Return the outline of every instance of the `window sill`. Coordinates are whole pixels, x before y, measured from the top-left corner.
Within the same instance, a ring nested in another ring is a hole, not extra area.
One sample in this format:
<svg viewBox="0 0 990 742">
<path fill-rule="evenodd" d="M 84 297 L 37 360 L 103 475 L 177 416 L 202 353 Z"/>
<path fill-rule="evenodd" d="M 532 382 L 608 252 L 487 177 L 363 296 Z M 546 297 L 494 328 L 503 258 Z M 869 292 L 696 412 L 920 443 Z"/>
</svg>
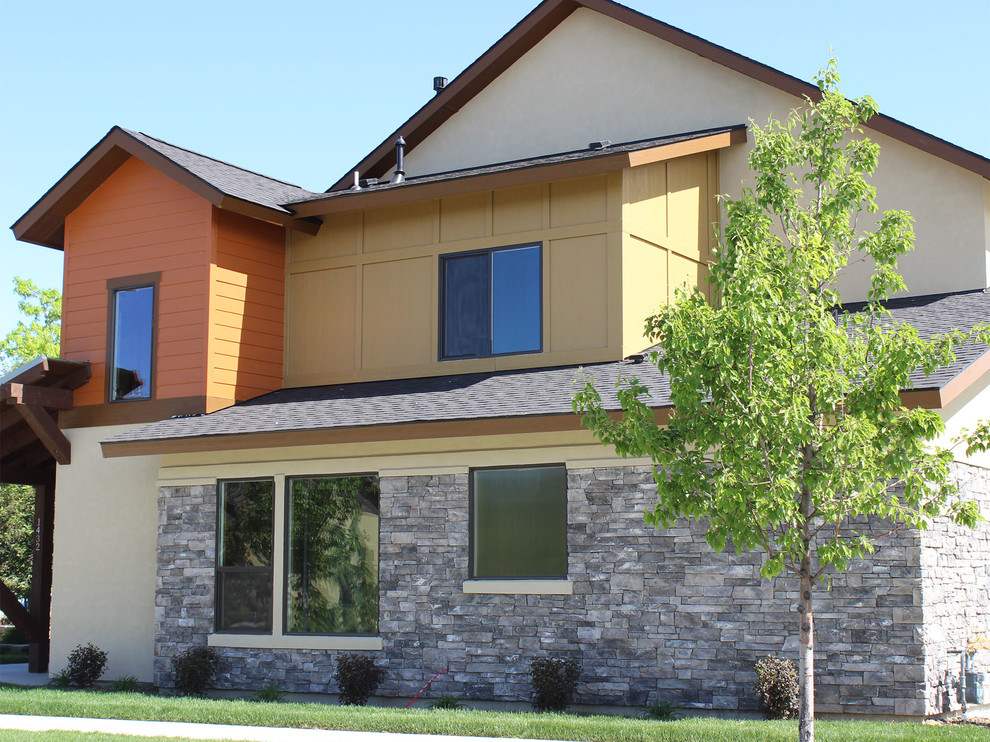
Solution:
<svg viewBox="0 0 990 742">
<path fill-rule="evenodd" d="M 462 591 L 467 594 L 543 595 L 573 595 L 573 582 L 565 579 L 543 580 L 488 579 L 473 579 L 462 582 Z"/>
<path fill-rule="evenodd" d="M 235 634 L 211 634 L 208 638 L 208 646 L 215 647 L 283 649 L 342 650 L 382 650 L 384 646 L 381 636 L 282 636 Z"/>
</svg>

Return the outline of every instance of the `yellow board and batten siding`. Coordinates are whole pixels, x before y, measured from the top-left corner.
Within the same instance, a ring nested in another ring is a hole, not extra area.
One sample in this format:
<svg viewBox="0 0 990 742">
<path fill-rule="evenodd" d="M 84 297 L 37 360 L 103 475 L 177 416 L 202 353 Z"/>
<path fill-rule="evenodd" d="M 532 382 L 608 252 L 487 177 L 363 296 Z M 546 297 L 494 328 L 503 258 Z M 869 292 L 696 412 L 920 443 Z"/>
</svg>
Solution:
<svg viewBox="0 0 990 742">
<path fill-rule="evenodd" d="M 714 152 L 590 176 L 327 215 L 318 236 L 290 233 L 287 265 L 285 387 L 487 371 L 615 360 L 644 349 L 643 319 L 659 305 L 667 302 L 681 282 L 704 285 L 711 248 L 709 232 L 715 213 L 711 205 L 717 161 Z M 536 243 L 543 245 L 543 349 L 541 353 L 439 362 L 439 256 L 465 251 Z"/>
</svg>

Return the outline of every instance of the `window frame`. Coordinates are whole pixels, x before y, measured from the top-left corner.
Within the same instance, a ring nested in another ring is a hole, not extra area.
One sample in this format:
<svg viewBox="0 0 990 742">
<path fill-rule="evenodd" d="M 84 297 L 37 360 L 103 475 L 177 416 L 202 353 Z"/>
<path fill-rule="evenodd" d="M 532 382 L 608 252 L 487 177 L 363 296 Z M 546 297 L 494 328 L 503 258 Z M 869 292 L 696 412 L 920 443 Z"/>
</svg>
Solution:
<svg viewBox="0 0 990 742">
<path fill-rule="evenodd" d="M 106 348 L 105 399 L 108 404 L 147 402 L 156 399 L 157 385 L 157 342 L 158 308 L 161 278 L 160 271 L 106 279 L 107 299 Z M 147 397 L 130 399 L 122 398 L 114 398 L 114 374 L 116 347 L 117 293 L 121 291 L 151 287 L 152 291 L 151 351 L 150 366 L 149 393 Z"/>
<path fill-rule="evenodd" d="M 217 480 L 214 546 L 214 597 L 213 634 L 234 635 L 274 636 L 275 632 L 275 594 L 276 519 L 276 483 L 274 477 L 263 476 L 259 477 L 227 478 Z M 272 486 L 272 499 L 271 522 L 272 544 L 271 565 L 267 567 L 225 567 L 221 566 L 222 544 L 222 500 L 223 485 L 240 482 L 270 482 Z M 272 584 L 270 610 L 268 620 L 270 628 L 266 631 L 223 629 L 218 625 L 221 614 L 219 580 L 220 573 L 270 573 Z"/>
<path fill-rule="evenodd" d="M 469 517 L 468 522 L 468 582 L 498 582 L 505 583 L 520 582 L 561 583 L 569 580 L 569 549 L 568 528 L 569 524 L 567 490 L 567 468 L 565 462 L 553 463 L 525 464 L 503 466 L 473 467 L 469 469 L 468 494 Z M 475 552 L 475 525 L 476 521 L 475 488 L 475 473 L 482 471 L 503 471 L 523 469 L 550 469 L 557 468 L 563 470 L 565 479 L 564 498 L 564 521 L 562 525 L 564 538 L 564 574 L 557 576 L 517 576 L 509 577 L 483 576 L 479 577 L 476 573 Z"/>
<path fill-rule="evenodd" d="M 284 479 L 282 566 L 282 593 L 280 597 L 282 604 L 282 625 L 281 636 L 293 638 L 302 637 L 315 637 L 364 638 L 380 636 L 381 603 L 381 476 L 377 472 L 356 473 L 286 475 Z M 372 477 L 377 480 L 379 499 L 379 520 L 378 535 L 376 593 L 377 615 L 376 626 L 377 630 L 373 633 L 335 633 L 289 632 L 289 576 L 291 541 L 290 523 L 291 501 L 291 484 L 294 480 L 307 479 L 344 479 L 353 477 Z"/>
<path fill-rule="evenodd" d="M 540 353 L 544 350 L 544 241 L 535 241 L 442 254 L 438 255 L 438 329 L 437 358 L 440 362 L 525 355 Z M 537 282 L 539 288 L 538 315 L 539 341 L 537 349 L 497 353 L 492 351 L 494 340 L 494 319 L 492 311 L 493 278 L 492 255 L 498 252 L 536 247 L 539 254 Z M 489 321 L 487 341 L 488 352 L 484 355 L 460 356 L 448 356 L 444 354 L 446 303 L 445 263 L 447 259 L 464 257 L 477 255 L 487 255 L 487 260 Z"/>
</svg>

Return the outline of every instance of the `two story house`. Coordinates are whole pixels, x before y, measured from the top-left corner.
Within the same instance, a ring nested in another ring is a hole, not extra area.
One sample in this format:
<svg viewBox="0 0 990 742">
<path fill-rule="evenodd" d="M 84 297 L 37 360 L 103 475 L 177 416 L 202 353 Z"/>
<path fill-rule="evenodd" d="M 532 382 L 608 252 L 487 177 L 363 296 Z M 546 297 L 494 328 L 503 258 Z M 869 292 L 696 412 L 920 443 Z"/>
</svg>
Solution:
<svg viewBox="0 0 990 742">
<path fill-rule="evenodd" d="M 53 407 L 71 455 L 57 466 L 51 625 L 53 670 L 77 643 L 93 642 L 110 653 L 109 677 L 130 674 L 168 689 L 174 656 L 195 645 L 212 645 L 222 657 L 218 688 L 252 691 L 273 682 L 286 691 L 328 693 L 337 652 L 366 652 L 388 670 L 380 694 L 409 698 L 438 671 L 450 668 L 432 687 L 477 699 L 525 700 L 531 660 L 552 654 L 582 661 L 579 702 L 637 705 L 655 698 L 707 709 L 755 709 L 750 689 L 758 656 L 796 652 L 795 585 L 760 579 L 758 554 L 713 554 L 696 523 L 656 532 L 642 521 L 655 489 L 648 461 L 620 459 L 593 439 L 570 409 L 580 366 L 607 392 L 620 375 L 637 375 L 650 386 L 662 421 L 667 383 L 643 357 L 643 319 L 684 285 L 705 287 L 719 216 L 716 194 L 737 194 L 747 178 L 747 122 L 787 116 L 815 87 L 607 0 L 546 0 L 325 192 L 312 192 L 126 129 L 114 128 L 13 226 L 18 239 L 65 252 L 62 360 L 75 364 L 49 382 L 53 389 L 87 363 L 90 378 L 72 377 L 71 403 Z M 960 531 L 938 521 L 929 531 L 895 533 L 878 553 L 837 578 L 819 604 L 819 711 L 907 715 L 935 714 L 957 699 L 960 656 L 973 634 L 990 632 L 990 530 Z M 911 294 L 892 303 L 893 314 L 929 333 L 990 319 L 990 160 L 881 115 L 866 132 L 883 147 L 875 182 L 884 207 L 909 209 L 916 220 L 917 250 L 901 262 Z M 951 367 L 903 392 L 907 401 L 940 410 L 951 433 L 990 413 L 990 354 L 971 346 Z M 990 460 L 962 457 L 955 467 L 962 489 L 990 514 Z M 842 287 L 851 301 L 865 296 L 866 271 L 853 267 Z M 15 450 L 4 461 L 9 472 L 24 464 Z"/>
</svg>

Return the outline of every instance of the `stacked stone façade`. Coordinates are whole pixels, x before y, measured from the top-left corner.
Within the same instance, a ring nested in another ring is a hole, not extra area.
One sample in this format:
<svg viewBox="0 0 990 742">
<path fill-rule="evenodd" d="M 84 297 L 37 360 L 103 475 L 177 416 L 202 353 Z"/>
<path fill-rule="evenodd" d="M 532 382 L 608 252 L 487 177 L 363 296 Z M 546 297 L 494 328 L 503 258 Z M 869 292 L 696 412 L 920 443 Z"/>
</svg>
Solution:
<svg viewBox="0 0 990 742">
<path fill-rule="evenodd" d="M 737 710 L 755 709 L 753 662 L 768 653 L 796 657 L 796 584 L 784 578 L 771 583 L 759 577 L 759 554 L 716 554 L 706 545 L 703 525 L 684 521 L 659 534 L 644 524 L 642 514 L 654 497 L 655 485 L 647 467 L 569 469 L 568 474 L 568 570 L 574 595 L 500 595 L 464 593 L 462 584 L 468 577 L 468 474 L 381 477 L 380 632 L 385 649 L 371 653 L 389 672 L 378 694 L 411 698 L 437 671 L 450 667 L 431 687 L 432 693 L 453 692 L 477 700 L 528 700 L 528 664 L 547 654 L 572 657 L 583 664 L 578 703 L 636 705 L 658 697 L 686 707 Z M 967 535 L 941 521 L 923 535 L 908 529 L 887 536 L 875 556 L 858 562 L 816 595 L 817 697 L 819 711 L 917 715 L 943 711 L 938 683 L 946 683 L 946 660 L 976 622 L 986 630 L 989 604 L 986 579 L 990 547 L 986 530 Z M 161 488 L 155 679 L 160 688 L 170 687 L 171 657 L 193 645 L 204 644 L 212 631 L 216 489 L 210 485 Z M 295 692 L 331 693 L 335 652 L 325 650 L 218 648 L 222 661 L 218 688 L 256 690 L 273 681 L 282 689 Z M 990 508 L 986 471 L 960 466 L 964 492 Z M 978 575 L 960 582 L 953 565 L 964 564 Z M 937 591 L 952 593 L 953 619 Z M 931 627 L 956 622 L 941 633 Z"/>
</svg>

